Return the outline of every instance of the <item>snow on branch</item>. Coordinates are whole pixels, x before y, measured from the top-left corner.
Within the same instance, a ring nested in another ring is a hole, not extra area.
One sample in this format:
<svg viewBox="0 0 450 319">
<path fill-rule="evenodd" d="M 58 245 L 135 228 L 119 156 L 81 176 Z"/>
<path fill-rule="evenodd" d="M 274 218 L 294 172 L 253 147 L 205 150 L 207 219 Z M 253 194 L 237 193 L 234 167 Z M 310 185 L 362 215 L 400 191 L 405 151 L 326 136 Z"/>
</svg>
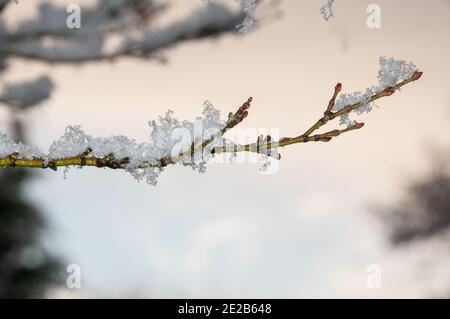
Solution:
<svg viewBox="0 0 450 319">
<path fill-rule="evenodd" d="M 258 0 L 235 0 L 237 3 L 238 1 L 241 6 L 242 11 L 245 15 L 244 18 L 241 23 L 240 23 L 236 26 L 240 33 L 250 33 L 256 30 L 257 28 L 257 23 L 252 19 L 252 15 L 255 13 Z M 201 0 L 203 1 L 207 1 L 209 2 L 213 0 Z"/>
<path fill-rule="evenodd" d="M 66 24 L 67 15 L 66 8 L 48 2 L 42 3 L 39 7 L 37 17 L 21 22 L 13 29 L 9 28 L 0 20 L 0 54 L 3 58 L 14 57 L 18 58 L 38 60 L 50 63 L 79 63 L 97 60 L 112 59 L 122 56 L 128 56 L 146 58 L 165 48 L 187 41 L 236 32 L 236 26 L 241 25 L 241 31 L 249 31 L 252 26 L 250 15 L 254 12 L 257 0 L 239 0 L 242 5 L 242 11 L 234 10 L 222 4 L 212 3 L 195 10 L 188 16 L 166 25 L 156 25 L 158 18 L 165 13 L 169 3 L 146 0 L 137 0 L 133 1 L 125 0 L 99 0 L 95 7 L 83 9 L 83 23 L 81 28 L 77 29 L 68 28 Z M 107 45 L 111 42 L 118 43 L 112 47 Z"/>
<path fill-rule="evenodd" d="M 302 134 L 294 137 L 286 137 L 275 141 L 269 136 L 261 136 L 252 143 L 243 145 L 230 142 L 224 135 L 238 125 L 248 116 L 252 98 L 247 99 L 236 111 L 229 114 L 226 120 L 221 120 L 220 113 L 208 100 L 204 104 L 203 114 L 193 122 L 176 120 L 170 110 L 156 121 L 148 122 L 152 129 L 150 141 L 146 143 L 139 143 L 125 136 L 95 137 L 87 134 L 78 126 L 69 126 L 63 135 L 50 146 L 49 151 L 45 153 L 35 148 L 14 141 L 5 134 L 0 134 L 0 167 L 50 168 L 55 170 L 59 167 L 82 166 L 104 167 L 114 169 L 124 169 L 139 180 L 143 179 L 152 184 L 156 184 L 158 176 L 164 168 L 174 164 L 189 166 L 202 172 L 207 162 L 220 154 L 234 154 L 242 152 L 251 152 L 280 160 L 279 148 L 295 144 L 311 142 L 328 142 L 342 134 L 362 128 L 364 124 L 354 121 L 342 121 L 347 127 L 326 131 L 322 133 L 316 132 L 324 125 L 337 118 L 347 118 L 350 113 L 361 113 L 370 111 L 372 103 L 381 98 L 391 95 L 407 84 L 419 79 L 422 74 L 413 64 L 402 60 L 388 59 L 381 57 L 380 61 L 379 84 L 360 92 L 339 95 L 342 89 L 342 83 L 337 84 L 321 118 Z"/>
</svg>

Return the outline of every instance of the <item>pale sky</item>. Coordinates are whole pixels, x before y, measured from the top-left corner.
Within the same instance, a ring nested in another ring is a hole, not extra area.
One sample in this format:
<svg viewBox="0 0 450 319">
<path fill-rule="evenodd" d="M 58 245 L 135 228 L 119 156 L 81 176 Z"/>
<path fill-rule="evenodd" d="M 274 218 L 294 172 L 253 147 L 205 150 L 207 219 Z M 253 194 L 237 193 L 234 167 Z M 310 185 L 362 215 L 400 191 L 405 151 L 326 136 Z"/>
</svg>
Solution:
<svg viewBox="0 0 450 319">
<path fill-rule="evenodd" d="M 160 177 L 158 187 L 139 183 L 123 172 L 94 169 L 71 169 L 66 180 L 61 172 L 42 171 L 28 188 L 28 193 L 43 209 L 51 224 L 50 244 L 67 262 L 82 266 L 82 290 L 63 289 L 58 295 L 109 297 L 143 296 L 148 297 L 404 297 L 427 296 L 440 292 L 446 282 L 419 272 L 421 263 L 436 252 L 424 246 L 422 251 L 394 251 L 387 245 L 382 227 L 370 212 L 374 206 L 394 203 L 409 180 L 425 173 L 429 146 L 448 144 L 450 45 L 450 4 L 444 0 L 422 1 L 376 1 L 381 9 L 382 26 L 379 30 L 366 27 L 366 7 L 374 1 L 335 0 L 335 17 L 326 23 L 318 12 L 323 1 L 284 0 L 280 6 L 283 17 L 272 21 L 261 11 L 262 25 L 255 33 L 181 45 L 164 53 L 168 64 L 130 59 L 112 63 L 93 63 L 78 67 L 50 66 L 15 60 L 11 72 L 14 79 L 47 71 L 58 85 L 51 100 L 27 116 L 30 140 L 44 149 L 71 124 L 79 124 L 91 135 L 123 134 L 141 141 L 147 139 L 150 132 L 147 123 L 172 108 L 179 119 L 193 119 L 201 113 L 203 100 L 209 100 L 225 114 L 233 110 L 250 96 L 254 98 L 250 115 L 243 124 L 244 128 L 279 129 L 281 136 L 296 135 L 315 122 L 323 112 L 337 82 L 342 82 L 344 91 L 362 90 L 376 82 L 379 55 L 413 61 L 424 73 L 423 78 L 376 104 L 380 107 L 362 118 L 366 125 L 362 130 L 344 135 L 332 142 L 292 146 L 282 151 L 283 158 L 276 174 L 262 175 L 255 164 L 214 164 L 202 175 L 181 167 L 170 167 Z M 372 264 L 380 266 L 382 285 L 380 289 L 368 289 L 366 268 Z M 198 0 L 190 0 L 193 7 L 206 4 Z M 449 267 L 436 269 L 428 267 L 430 274 Z M 6 123 L 0 120 L 2 131 Z"/>
</svg>

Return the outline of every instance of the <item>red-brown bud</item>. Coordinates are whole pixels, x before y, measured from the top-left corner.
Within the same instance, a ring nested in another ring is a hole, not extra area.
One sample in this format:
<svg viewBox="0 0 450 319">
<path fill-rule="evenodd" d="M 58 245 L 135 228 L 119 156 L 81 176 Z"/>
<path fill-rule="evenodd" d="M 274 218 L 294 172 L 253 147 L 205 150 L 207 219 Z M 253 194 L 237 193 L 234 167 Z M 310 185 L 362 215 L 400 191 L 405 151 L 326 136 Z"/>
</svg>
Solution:
<svg viewBox="0 0 450 319">
<path fill-rule="evenodd" d="M 421 75 L 422 77 L 423 72 L 417 71 L 415 71 L 412 77 L 412 81 L 413 79 L 414 81 L 420 79 Z"/>
<path fill-rule="evenodd" d="M 395 89 L 392 87 L 386 87 L 384 90 L 384 94 L 385 92 L 386 96 L 390 96 L 395 93 Z"/>
</svg>

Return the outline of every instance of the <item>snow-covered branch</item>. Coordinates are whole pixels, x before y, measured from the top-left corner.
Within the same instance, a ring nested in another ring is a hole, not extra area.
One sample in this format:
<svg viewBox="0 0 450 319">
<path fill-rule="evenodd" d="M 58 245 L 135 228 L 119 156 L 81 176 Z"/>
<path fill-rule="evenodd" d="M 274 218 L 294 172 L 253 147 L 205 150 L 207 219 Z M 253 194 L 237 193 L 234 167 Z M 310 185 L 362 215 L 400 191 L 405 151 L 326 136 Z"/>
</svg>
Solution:
<svg viewBox="0 0 450 319">
<path fill-rule="evenodd" d="M 12 140 L 5 134 L 0 134 L 0 167 L 50 168 L 55 170 L 59 167 L 80 166 L 106 167 L 126 170 L 139 180 L 144 179 L 151 184 L 156 184 L 159 173 L 166 167 L 173 164 L 180 164 L 203 170 L 207 161 L 221 153 L 252 152 L 279 159 L 279 148 L 295 144 L 320 141 L 327 142 L 345 133 L 363 128 L 363 123 L 348 120 L 349 114 L 354 113 L 360 114 L 372 110 L 371 106 L 376 100 L 391 95 L 404 86 L 420 78 L 423 73 L 418 71 L 414 64 L 402 60 L 388 59 L 381 57 L 380 62 L 379 83 L 361 92 L 339 95 L 342 89 L 342 84 L 338 83 L 322 117 L 303 133 L 295 137 L 285 138 L 275 141 L 269 136 L 259 138 L 254 143 L 242 145 L 231 142 L 224 135 L 247 118 L 252 98 L 249 99 L 225 120 L 220 120 L 220 112 L 213 107 L 211 103 L 205 101 L 203 113 L 195 122 L 179 121 L 173 117 L 173 112 L 169 111 L 157 121 L 149 122 L 152 130 L 150 143 L 139 143 L 125 136 L 114 136 L 106 138 L 91 137 L 77 126 L 69 126 L 63 136 L 54 142 L 47 153 Z M 347 127 L 314 134 L 321 127 L 339 117 Z"/>
<path fill-rule="evenodd" d="M 163 26 L 157 26 L 154 22 L 167 8 L 168 4 L 147 0 L 137 0 L 133 1 L 123 0 L 112 1 L 106 0 L 100 0 L 95 8 L 83 8 L 83 26 L 78 29 L 69 29 L 66 24 L 67 15 L 66 8 L 47 2 L 40 5 L 37 17 L 18 24 L 12 31 L 0 20 L 0 57 L 5 58 L 12 57 L 38 60 L 51 63 L 79 63 L 107 59 L 113 59 L 121 56 L 148 57 L 160 50 L 187 41 L 237 32 L 236 26 L 243 24 L 242 28 L 250 28 L 250 16 L 253 12 L 256 5 L 254 0 L 248 0 L 242 1 L 243 11 L 232 9 L 222 4 L 211 2 L 194 11 L 190 16 Z M 118 44 L 110 47 L 111 39 Z"/>
</svg>

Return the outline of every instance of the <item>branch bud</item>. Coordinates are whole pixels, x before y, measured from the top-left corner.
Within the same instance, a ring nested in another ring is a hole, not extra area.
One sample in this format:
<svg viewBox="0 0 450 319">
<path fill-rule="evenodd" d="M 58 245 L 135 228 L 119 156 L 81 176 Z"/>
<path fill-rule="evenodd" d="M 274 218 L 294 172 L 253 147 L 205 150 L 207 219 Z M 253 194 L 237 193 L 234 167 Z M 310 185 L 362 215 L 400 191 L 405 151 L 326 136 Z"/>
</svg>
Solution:
<svg viewBox="0 0 450 319">
<path fill-rule="evenodd" d="M 344 113 L 348 113 L 352 111 L 353 106 L 352 105 L 348 105 L 344 107 Z"/>
<path fill-rule="evenodd" d="M 416 70 L 412 76 L 412 80 L 414 81 L 420 79 L 421 75 L 422 77 L 423 72 L 417 71 Z"/>
<path fill-rule="evenodd" d="M 386 96 L 390 96 L 395 93 L 395 89 L 392 87 L 386 87 L 383 92 L 384 92 Z"/>
</svg>

